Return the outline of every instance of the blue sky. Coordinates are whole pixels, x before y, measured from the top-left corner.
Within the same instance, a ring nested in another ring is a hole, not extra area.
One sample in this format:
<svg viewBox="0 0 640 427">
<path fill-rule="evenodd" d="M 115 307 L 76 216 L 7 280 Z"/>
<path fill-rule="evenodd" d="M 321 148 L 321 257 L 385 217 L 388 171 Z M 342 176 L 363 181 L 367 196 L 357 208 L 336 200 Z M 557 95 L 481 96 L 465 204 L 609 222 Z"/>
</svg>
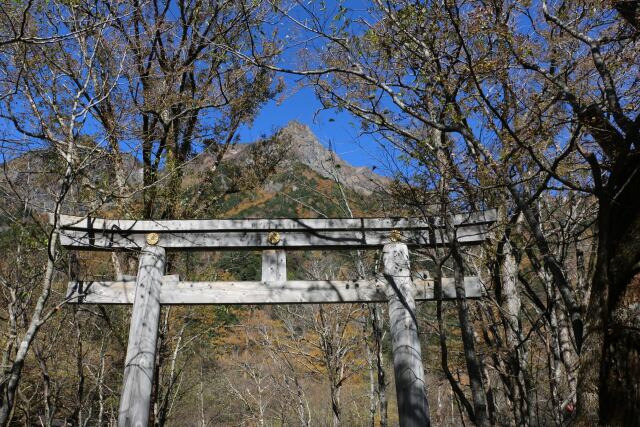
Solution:
<svg viewBox="0 0 640 427">
<path fill-rule="evenodd" d="M 360 136 L 360 122 L 348 112 L 339 112 L 335 110 L 321 110 L 322 106 L 316 97 L 311 87 L 299 87 L 299 77 L 282 75 L 287 85 L 282 98 L 278 101 L 269 102 L 259 113 L 252 127 L 245 127 L 240 130 L 240 141 L 250 142 L 272 133 L 293 120 L 306 124 L 326 147 L 330 147 L 342 158 L 354 166 L 377 166 L 377 173 L 385 173 L 386 156 L 381 146 L 369 135 Z M 360 0 L 334 1 L 305 4 L 323 20 L 331 22 L 341 6 L 347 6 L 350 19 L 365 16 L 369 4 Z M 311 42 L 307 41 L 299 45 L 294 41 L 298 28 L 288 20 L 284 18 L 274 21 L 272 25 L 280 27 L 281 34 L 291 34 L 290 46 L 286 47 L 280 59 L 280 65 L 284 68 L 295 68 L 298 64 L 298 49 L 302 46 L 309 47 L 313 45 L 320 47 L 325 42 L 321 39 Z M 303 22 L 307 15 L 299 6 L 289 10 L 295 16 Z M 353 25 L 354 31 L 358 32 L 357 25 Z M 301 39 L 308 37 L 303 33 Z"/>
</svg>

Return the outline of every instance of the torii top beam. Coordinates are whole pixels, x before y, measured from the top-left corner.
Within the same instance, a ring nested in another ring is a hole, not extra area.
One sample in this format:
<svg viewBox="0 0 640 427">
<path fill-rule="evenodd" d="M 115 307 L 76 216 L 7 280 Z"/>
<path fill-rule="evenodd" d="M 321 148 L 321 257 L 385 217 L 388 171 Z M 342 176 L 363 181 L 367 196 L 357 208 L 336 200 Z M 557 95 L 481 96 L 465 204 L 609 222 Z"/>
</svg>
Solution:
<svg viewBox="0 0 640 427">
<path fill-rule="evenodd" d="M 400 241 L 410 246 L 433 246 L 448 242 L 443 219 L 438 217 L 428 218 L 367 218 L 333 219 L 231 219 L 209 220 L 116 220 L 60 215 L 61 245 L 70 248 L 88 250 L 123 250 L 140 249 L 148 243 L 156 244 L 170 250 L 253 249 L 314 249 L 335 247 L 339 249 L 356 248 L 376 248 L 395 241 Z M 463 244 L 478 244 L 485 240 L 490 226 L 496 219 L 497 214 L 495 209 L 481 212 L 454 215 L 449 218 L 456 230 L 456 239 Z"/>
</svg>

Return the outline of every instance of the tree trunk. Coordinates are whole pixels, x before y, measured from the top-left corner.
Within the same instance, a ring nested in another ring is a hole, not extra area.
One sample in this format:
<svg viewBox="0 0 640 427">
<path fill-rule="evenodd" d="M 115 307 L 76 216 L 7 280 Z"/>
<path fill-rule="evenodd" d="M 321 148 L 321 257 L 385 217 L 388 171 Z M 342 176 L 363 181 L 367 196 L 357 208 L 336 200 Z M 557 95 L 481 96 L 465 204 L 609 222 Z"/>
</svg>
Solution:
<svg viewBox="0 0 640 427">
<path fill-rule="evenodd" d="M 369 381 L 369 420 L 368 425 L 371 427 L 375 427 L 375 418 L 377 407 L 377 395 L 375 377 L 374 355 L 370 344 L 369 339 L 364 339 L 364 346 L 366 358 Z M 369 323 L 366 314 L 361 319 L 363 327 L 363 334 L 366 338 Z M 371 324 L 375 320 L 371 319 Z M 370 309 L 368 313 L 371 313 Z"/>
<path fill-rule="evenodd" d="M 575 425 L 592 425 L 598 422 L 602 425 L 638 425 L 640 421 L 640 352 L 640 238 L 640 175 L 637 168 L 637 158 L 630 157 L 619 162 L 613 170 L 606 185 L 599 196 L 598 229 L 598 247 L 596 264 L 587 311 L 587 338 L 584 350 L 581 354 L 578 381 L 577 417 Z"/>
<path fill-rule="evenodd" d="M 567 380 L 569 388 L 569 395 L 565 397 L 561 405 L 563 409 L 569 404 L 575 402 L 576 391 L 577 387 L 576 370 L 576 356 L 575 349 L 571 340 L 571 334 L 569 322 L 562 306 L 556 305 L 555 310 L 558 326 L 558 341 L 561 359 L 563 365 L 566 372 Z"/>
<path fill-rule="evenodd" d="M 461 328 L 465 359 L 470 382 L 471 386 L 474 417 L 474 422 L 477 426 L 488 427 L 489 423 L 487 408 L 485 391 L 483 386 L 481 364 L 476 352 L 473 328 L 469 314 L 469 309 L 465 294 L 464 283 L 464 262 L 460 253 L 454 230 L 449 224 L 449 238 L 452 248 L 452 255 L 454 262 L 454 275 L 456 294 L 456 298 L 458 309 L 458 316 Z"/>
<path fill-rule="evenodd" d="M 386 375 L 384 364 L 382 343 L 384 327 L 384 321 L 382 317 L 381 308 L 378 304 L 373 304 L 372 312 L 373 314 L 373 331 L 376 353 L 377 379 L 377 387 L 380 417 L 380 427 L 387 427 L 388 423 L 388 404 L 386 390 L 387 386 Z"/>
<path fill-rule="evenodd" d="M 75 407 L 73 415 L 76 425 L 82 426 L 83 422 L 82 417 L 82 410 L 83 400 L 85 396 L 84 353 L 83 353 L 81 326 L 78 317 L 77 305 L 73 307 L 73 321 L 76 331 L 76 368 L 78 384 L 76 390 L 76 398 Z"/>
<path fill-rule="evenodd" d="M 505 327 L 506 343 L 510 353 L 508 357 L 513 379 L 513 400 L 518 425 L 527 426 L 534 424 L 530 414 L 530 398 L 528 394 L 528 389 L 524 384 L 528 369 L 527 362 L 527 349 L 522 336 L 520 313 L 522 304 L 517 285 L 519 266 L 512 245 L 506 235 L 501 245 L 502 249 L 500 256 L 500 288 L 499 299 L 504 314 L 503 318 Z"/>
<path fill-rule="evenodd" d="M 612 308 L 605 331 L 603 360 L 601 365 L 600 380 L 600 420 L 603 425 L 640 425 L 640 273 L 636 273 L 629 284 L 624 294 Z"/>
<path fill-rule="evenodd" d="M 51 379 L 45 358 L 36 344 L 34 347 L 34 354 L 39 366 L 42 378 L 43 394 L 42 403 L 44 410 L 44 416 L 39 416 L 40 420 L 40 424 L 44 427 L 51 427 L 54 414 L 53 413 L 51 398 Z"/>
<path fill-rule="evenodd" d="M 56 230 L 50 236 L 47 254 L 48 256 L 43 283 L 42 291 L 37 301 L 27 330 L 20 343 L 17 353 L 11 366 L 9 376 L 5 383 L 0 386 L 0 426 L 3 427 L 8 424 L 15 401 L 15 395 L 21 376 L 27 354 L 42 324 L 42 316 L 45 306 L 50 294 L 54 273 L 56 250 L 56 246 L 58 235 Z"/>
<path fill-rule="evenodd" d="M 333 427 L 339 427 L 341 424 L 341 417 L 340 394 L 340 389 L 331 381 L 330 388 L 330 395 L 333 415 L 332 419 L 332 423 Z"/>
</svg>

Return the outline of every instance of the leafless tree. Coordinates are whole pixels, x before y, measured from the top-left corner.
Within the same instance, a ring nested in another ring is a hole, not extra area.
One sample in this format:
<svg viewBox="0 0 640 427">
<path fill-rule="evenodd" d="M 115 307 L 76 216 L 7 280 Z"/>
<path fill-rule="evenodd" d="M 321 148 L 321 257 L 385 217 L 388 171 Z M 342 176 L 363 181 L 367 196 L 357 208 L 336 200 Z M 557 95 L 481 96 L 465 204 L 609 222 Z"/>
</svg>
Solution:
<svg viewBox="0 0 640 427">
<path fill-rule="evenodd" d="M 76 32 L 47 45 L 18 43 L 12 44 L 10 55 L 3 56 L 6 68 L 17 72 L 15 91 L 4 98 L 1 119 L 13 127 L 13 132 L 23 137 L 22 147 L 16 144 L 6 145 L 5 154 L 17 149 L 26 150 L 29 143 L 39 145 L 58 166 L 47 177 L 46 170 L 39 171 L 48 181 L 49 199 L 31 200 L 28 193 L 16 181 L 25 177 L 15 171 L 8 171 L 5 163 L 5 192 L 20 203 L 3 203 L 3 209 L 21 236 L 16 242 L 13 271 L 1 279 L 8 298 L 9 334 L 3 354 L 3 377 L 1 383 L 0 425 L 7 425 L 11 420 L 17 392 L 28 353 L 33 347 L 37 335 L 46 323 L 58 313 L 65 300 L 58 297 L 53 305 L 50 299 L 57 271 L 60 267 L 60 256 L 57 249 L 58 231 L 57 220 L 60 213 L 73 199 L 80 200 L 83 188 L 91 187 L 91 183 L 82 173 L 99 157 L 100 149 L 83 138 L 83 131 L 90 110 L 94 105 L 103 101 L 115 84 L 114 79 L 98 94 L 89 95 L 97 52 L 96 45 L 101 42 L 106 25 L 103 19 L 100 25 L 94 26 L 91 37 L 85 32 Z M 50 60 L 56 50 L 72 45 L 76 50 L 75 62 L 67 65 L 84 78 L 79 86 L 71 85 L 69 70 Z M 40 256 L 32 256 L 31 267 L 43 263 L 42 271 L 25 281 L 24 250 L 27 237 L 45 241 L 44 248 L 33 248 L 40 251 Z M 46 208 L 52 212 L 52 226 L 43 226 L 32 210 L 39 203 L 45 203 Z M 37 356 L 45 383 L 49 384 L 46 357 L 40 349 Z M 54 38 L 57 27 L 44 24 L 38 31 Z M 101 203 L 100 194 L 93 194 L 85 208 L 93 209 Z M 45 393 L 46 408 L 50 408 L 50 391 Z M 80 14 L 71 13 L 67 19 L 81 18 Z M 46 422 L 50 423 L 53 415 L 48 413 Z"/>
</svg>

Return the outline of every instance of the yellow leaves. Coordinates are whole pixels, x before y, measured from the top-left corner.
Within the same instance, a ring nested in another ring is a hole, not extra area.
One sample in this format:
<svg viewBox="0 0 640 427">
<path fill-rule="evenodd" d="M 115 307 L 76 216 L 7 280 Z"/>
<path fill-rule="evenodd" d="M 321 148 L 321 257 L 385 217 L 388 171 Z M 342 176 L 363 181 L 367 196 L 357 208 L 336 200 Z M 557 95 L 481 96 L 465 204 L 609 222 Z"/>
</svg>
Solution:
<svg viewBox="0 0 640 427">
<path fill-rule="evenodd" d="M 232 217 L 241 213 L 251 208 L 251 207 L 260 206 L 264 204 L 274 197 L 275 193 L 266 192 L 258 190 L 256 190 L 252 193 L 253 197 L 248 197 L 244 198 L 236 205 L 230 210 L 224 213 L 226 217 Z"/>
<path fill-rule="evenodd" d="M 494 72 L 498 69 L 503 65 L 495 58 L 485 58 L 479 60 L 475 62 L 473 67 L 473 71 L 478 74 L 489 74 Z"/>
</svg>

